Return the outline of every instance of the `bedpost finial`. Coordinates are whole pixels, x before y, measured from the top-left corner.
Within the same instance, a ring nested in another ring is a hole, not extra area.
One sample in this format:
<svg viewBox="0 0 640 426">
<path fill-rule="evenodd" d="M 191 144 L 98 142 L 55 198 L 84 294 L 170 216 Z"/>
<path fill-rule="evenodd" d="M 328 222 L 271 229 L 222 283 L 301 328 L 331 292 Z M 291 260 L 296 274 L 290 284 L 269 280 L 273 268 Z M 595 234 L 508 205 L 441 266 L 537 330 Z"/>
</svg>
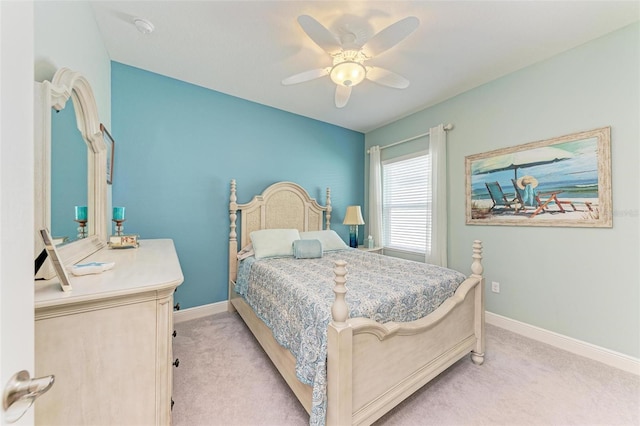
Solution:
<svg viewBox="0 0 640 426">
<path fill-rule="evenodd" d="M 482 257 L 482 242 L 479 240 L 474 240 L 473 247 L 473 254 L 472 256 L 473 260 L 471 268 L 473 275 L 482 276 L 483 271 L 483 267 L 481 263 Z"/>
<path fill-rule="evenodd" d="M 236 201 L 237 203 L 236 188 L 236 183 L 235 179 L 232 179 L 230 185 L 230 210 L 237 210 Z"/>
<path fill-rule="evenodd" d="M 333 323 L 339 325 L 344 325 L 349 315 L 348 305 L 346 304 L 345 297 L 347 290 L 345 283 L 346 283 L 346 277 L 347 272 L 346 267 L 346 262 L 342 260 L 334 261 L 335 267 L 333 271 L 335 275 L 334 281 L 335 283 L 333 290 L 335 294 L 335 299 L 331 309 Z"/>
</svg>

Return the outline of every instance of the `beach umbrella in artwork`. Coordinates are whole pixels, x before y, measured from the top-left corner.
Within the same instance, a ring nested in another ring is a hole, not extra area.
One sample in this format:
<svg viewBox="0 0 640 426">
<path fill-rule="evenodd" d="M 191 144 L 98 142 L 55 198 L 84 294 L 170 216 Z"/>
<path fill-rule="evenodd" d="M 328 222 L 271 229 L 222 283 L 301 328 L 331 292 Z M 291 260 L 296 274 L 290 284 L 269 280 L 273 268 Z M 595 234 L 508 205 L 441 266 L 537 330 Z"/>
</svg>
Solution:
<svg viewBox="0 0 640 426">
<path fill-rule="evenodd" d="M 518 180 L 518 169 L 553 163 L 569 159 L 574 156 L 571 152 L 558 148 L 547 146 L 498 155 L 472 162 L 471 167 L 471 172 L 473 175 L 490 173 L 508 170 L 514 170 L 514 178 Z"/>
</svg>

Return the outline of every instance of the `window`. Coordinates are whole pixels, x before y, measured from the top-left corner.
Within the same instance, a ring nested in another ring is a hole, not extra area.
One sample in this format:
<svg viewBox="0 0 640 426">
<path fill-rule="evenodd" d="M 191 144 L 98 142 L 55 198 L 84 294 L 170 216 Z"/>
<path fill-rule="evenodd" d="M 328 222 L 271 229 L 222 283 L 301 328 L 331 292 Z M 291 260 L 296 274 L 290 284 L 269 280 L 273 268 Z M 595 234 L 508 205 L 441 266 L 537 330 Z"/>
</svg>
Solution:
<svg viewBox="0 0 640 426">
<path fill-rule="evenodd" d="M 383 246 L 387 248 L 411 252 L 425 253 L 430 246 L 431 228 L 431 188 L 429 181 L 431 174 L 431 165 L 430 156 L 423 152 L 409 157 L 402 157 L 382 162 L 382 210 Z"/>
</svg>

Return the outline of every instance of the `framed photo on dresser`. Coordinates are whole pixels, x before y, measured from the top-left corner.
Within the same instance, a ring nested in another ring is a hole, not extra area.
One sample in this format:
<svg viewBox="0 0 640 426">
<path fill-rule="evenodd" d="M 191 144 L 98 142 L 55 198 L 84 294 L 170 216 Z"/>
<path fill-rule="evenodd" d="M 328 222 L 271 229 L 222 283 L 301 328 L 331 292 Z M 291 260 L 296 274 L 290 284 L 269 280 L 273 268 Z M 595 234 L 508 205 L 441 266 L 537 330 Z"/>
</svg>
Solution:
<svg viewBox="0 0 640 426">
<path fill-rule="evenodd" d="M 48 255 L 50 258 L 60 282 L 61 289 L 65 292 L 73 290 L 70 284 L 69 278 L 63 265 L 60 258 L 48 229 L 40 229 L 40 233 Z"/>
</svg>

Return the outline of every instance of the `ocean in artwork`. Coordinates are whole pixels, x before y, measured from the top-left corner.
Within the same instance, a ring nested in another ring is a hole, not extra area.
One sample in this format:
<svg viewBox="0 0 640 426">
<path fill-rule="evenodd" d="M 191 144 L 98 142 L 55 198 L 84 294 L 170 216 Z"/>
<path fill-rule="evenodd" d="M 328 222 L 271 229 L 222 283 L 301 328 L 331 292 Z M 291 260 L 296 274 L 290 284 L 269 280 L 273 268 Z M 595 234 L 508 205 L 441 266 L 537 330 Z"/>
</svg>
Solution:
<svg viewBox="0 0 640 426">
<path fill-rule="evenodd" d="M 482 200 L 490 198 L 485 182 L 498 182 L 505 193 L 514 193 L 515 189 L 512 181 L 527 175 L 532 176 L 539 182 L 535 190 L 540 193 L 551 192 L 559 192 L 558 197 L 576 199 L 585 198 L 598 199 L 598 138 L 585 139 L 555 144 L 549 147 L 541 147 L 474 161 L 471 165 L 471 200 Z"/>
</svg>

